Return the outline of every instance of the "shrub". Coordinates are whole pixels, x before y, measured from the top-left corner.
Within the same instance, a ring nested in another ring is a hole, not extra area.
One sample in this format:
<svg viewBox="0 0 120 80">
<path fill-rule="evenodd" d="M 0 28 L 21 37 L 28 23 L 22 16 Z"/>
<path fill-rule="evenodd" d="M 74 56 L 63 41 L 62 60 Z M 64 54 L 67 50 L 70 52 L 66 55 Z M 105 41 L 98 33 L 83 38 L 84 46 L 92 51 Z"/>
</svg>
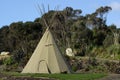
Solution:
<svg viewBox="0 0 120 80">
<path fill-rule="evenodd" d="M 118 74 L 120 74 L 120 67 L 118 67 L 118 69 L 117 67 L 115 72 Z"/>
<path fill-rule="evenodd" d="M 3 59 L 3 64 L 6 65 L 11 65 L 15 62 L 14 61 L 12 57 L 10 57 L 6 59 L 4 61 Z"/>
</svg>

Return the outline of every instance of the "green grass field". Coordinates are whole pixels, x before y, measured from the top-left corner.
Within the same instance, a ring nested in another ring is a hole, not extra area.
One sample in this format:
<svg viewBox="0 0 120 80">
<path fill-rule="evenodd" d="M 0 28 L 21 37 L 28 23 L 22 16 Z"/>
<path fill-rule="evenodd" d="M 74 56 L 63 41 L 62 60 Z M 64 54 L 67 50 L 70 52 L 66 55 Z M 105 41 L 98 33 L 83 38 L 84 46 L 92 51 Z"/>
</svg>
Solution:
<svg viewBox="0 0 120 80">
<path fill-rule="evenodd" d="M 79 74 L 25 74 L 17 73 L 13 73 L 9 72 L 11 73 L 5 73 L 3 74 L 10 75 L 18 77 L 27 77 L 40 78 L 53 78 L 57 80 L 95 80 L 106 76 L 106 74 L 98 73 L 87 73 L 81 74 L 83 73 Z"/>
</svg>

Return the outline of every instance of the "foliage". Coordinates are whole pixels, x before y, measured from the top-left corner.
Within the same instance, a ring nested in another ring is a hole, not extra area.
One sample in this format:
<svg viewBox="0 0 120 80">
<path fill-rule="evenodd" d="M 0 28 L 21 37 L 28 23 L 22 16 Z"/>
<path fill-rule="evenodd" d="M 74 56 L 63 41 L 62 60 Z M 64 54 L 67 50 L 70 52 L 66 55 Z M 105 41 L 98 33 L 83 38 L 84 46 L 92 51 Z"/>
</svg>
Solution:
<svg viewBox="0 0 120 80">
<path fill-rule="evenodd" d="M 120 45 L 115 46 L 117 45 L 111 45 L 111 46 L 107 48 L 108 55 L 109 53 L 111 56 L 111 58 L 119 60 L 120 58 L 119 59 L 120 51 Z"/>
<path fill-rule="evenodd" d="M 14 64 L 14 59 L 11 57 L 8 58 L 4 60 L 3 59 L 3 64 L 6 65 L 10 65 Z"/>
</svg>

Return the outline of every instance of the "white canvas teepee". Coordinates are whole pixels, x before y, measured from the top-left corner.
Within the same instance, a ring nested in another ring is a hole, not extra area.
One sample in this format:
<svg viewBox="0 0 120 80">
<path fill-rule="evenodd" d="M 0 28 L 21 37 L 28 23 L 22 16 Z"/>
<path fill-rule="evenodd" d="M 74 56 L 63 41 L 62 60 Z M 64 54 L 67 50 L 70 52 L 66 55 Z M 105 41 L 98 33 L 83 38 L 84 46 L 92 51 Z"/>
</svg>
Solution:
<svg viewBox="0 0 120 80">
<path fill-rule="evenodd" d="M 48 28 L 47 29 L 44 34 L 37 46 L 33 54 L 25 67 L 22 72 L 23 73 L 49 73 L 47 74 L 52 73 L 60 73 L 65 72 L 70 73 L 70 71 L 67 64 L 66 63 L 56 44 L 51 32 L 50 31 Z"/>
</svg>

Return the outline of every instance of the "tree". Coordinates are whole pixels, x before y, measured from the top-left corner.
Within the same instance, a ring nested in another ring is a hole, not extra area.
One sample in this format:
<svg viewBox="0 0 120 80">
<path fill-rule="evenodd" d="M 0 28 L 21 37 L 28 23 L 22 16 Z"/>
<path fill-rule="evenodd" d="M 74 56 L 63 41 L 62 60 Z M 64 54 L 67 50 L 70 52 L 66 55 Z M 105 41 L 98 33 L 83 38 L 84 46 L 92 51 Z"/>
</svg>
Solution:
<svg viewBox="0 0 120 80">
<path fill-rule="evenodd" d="M 106 7 L 101 7 L 97 9 L 94 13 L 90 14 L 88 14 L 86 15 L 87 21 L 87 26 L 92 29 L 95 28 L 99 29 L 100 28 L 105 28 L 106 26 L 107 15 L 110 10 L 112 10 L 112 8 L 108 6 L 104 6 Z"/>
<path fill-rule="evenodd" d="M 9 30 L 9 26 L 3 26 L 0 30 L 0 35 L 1 39 L 0 37 L 0 42 L 1 48 L 0 46 L 0 51 L 7 51 L 5 50 L 9 51 L 10 50 L 8 44 L 8 40 Z"/>
<path fill-rule="evenodd" d="M 105 24 L 107 18 L 106 17 L 107 17 L 107 14 L 109 11 L 112 10 L 112 8 L 108 6 L 103 7 L 103 6 L 97 9 L 95 13 L 97 14 L 98 17 L 100 17 L 104 21 Z M 105 14 L 106 14 L 106 15 Z M 104 16 L 105 15 L 105 16 Z"/>
</svg>

